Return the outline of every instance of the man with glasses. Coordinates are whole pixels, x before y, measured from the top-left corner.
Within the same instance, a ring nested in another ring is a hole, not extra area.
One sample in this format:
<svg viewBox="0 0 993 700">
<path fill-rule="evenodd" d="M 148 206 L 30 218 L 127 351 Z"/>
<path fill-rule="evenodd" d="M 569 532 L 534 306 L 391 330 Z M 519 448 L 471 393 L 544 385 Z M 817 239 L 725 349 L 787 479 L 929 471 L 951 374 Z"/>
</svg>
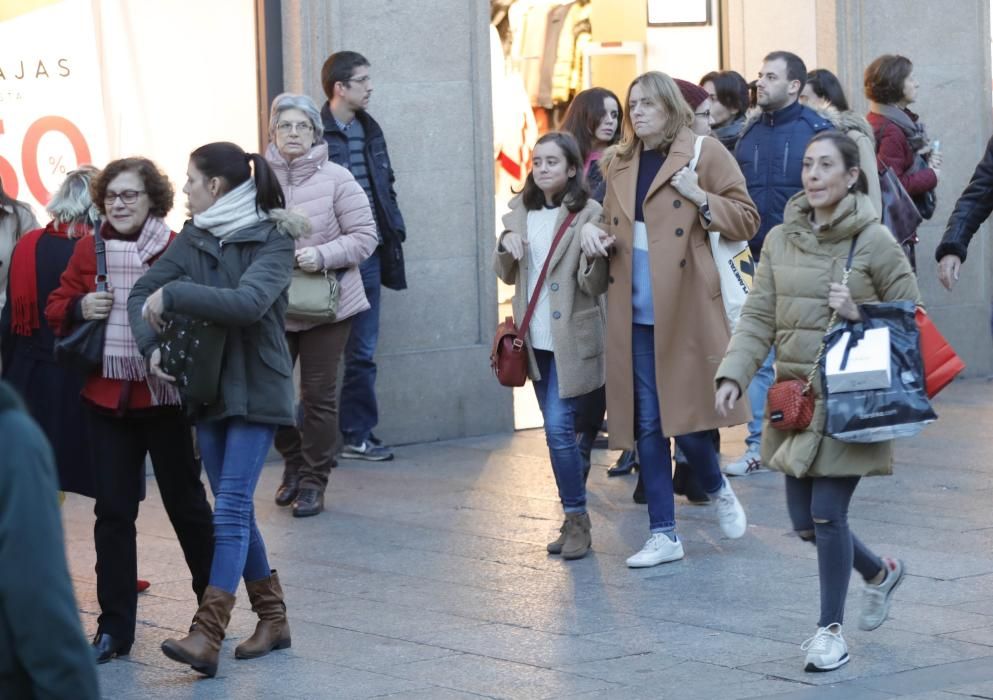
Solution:
<svg viewBox="0 0 993 700">
<path fill-rule="evenodd" d="M 322 86 L 328 98 L 322 109 L 325 140 L 328 146 L 330 160 L 350 170 L 369 198 L 377 225 L 379 244 L 377 249 L 360 267 L 364 288 L 371 308 L 353 317 L 351 332 L 345 351 L 345 367 L 340 406 L 340 428 L 343 438 L 342 458 L 389 461 L 394 456 L 372 433 L 379 419 L 375 392 L 376 366 L 374 357 L 379 331 L 381 285 L 398 291 L 406 288 L 402 247 L 406 234 L 393 185 L 395 179 L 381 126 L 366 112 L 372 89 L 369 61 L 360 54 L 350 51 L 341 51 L 331 55 L 324 64 L 321 74 Z"/>
<path fill-rule="evenodd" d="M 801 177 L 803 157 L 807 144 L 816 133 L 834 127 L 828 120 L 798 101 L 807 78 L 805 63 L 796 55 L 785 51 L 775 51 L 765 56 L 757 82 L 757 102 L 760 112 L 750 117 L 743 128 L 735 150 L 735 156 L 745 177 L 749 195 L 758 209 L 761 218 L 759 230 L 749 243 L 755 261 L 760 264 L 761 249 L 765 236 L 773 227 L 782 223 L 786 202 L 803 187 Z M 767 394 L 774 377 L 774 351 L 770 351 L 765 361 L 753 378 L 747 391 L 753 415 L 748 427 L 745 455 L 724 467 L 725 473 L 732 476 L 742 476 L 764 470 L 759 450 Z"/>
</svg>

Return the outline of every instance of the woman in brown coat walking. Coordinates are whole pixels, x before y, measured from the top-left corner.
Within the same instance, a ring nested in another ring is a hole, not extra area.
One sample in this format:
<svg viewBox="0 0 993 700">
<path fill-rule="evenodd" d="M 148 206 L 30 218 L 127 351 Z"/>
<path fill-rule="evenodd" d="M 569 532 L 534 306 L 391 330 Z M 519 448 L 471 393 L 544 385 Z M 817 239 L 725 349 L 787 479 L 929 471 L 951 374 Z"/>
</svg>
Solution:
<svg viewBox="0 0 993 700">
<path fill-rule="evenodd" d="M 880 301 L 912 300 L 920 304 L 920 294 L 909 262 L 890 232 L 881 224 L 869 197 L 866 178 L 859 168 L 859 149 L 851 138 L 833 129 L 815 136 L 806 147 L 802 172 L 804 189 L 788 202 L 783 223 L 772 230 L 764 242 L 762 261 L 724 361 L 717 372 L 716 409 L 723 414 L 731 410 L 772 346 L 776 349 L 777 380 L 806 379 L 815 361 L 833 309 L 843 318 L 855 320 L 860 316 L 857 304 Z M 875 629 L 886 619 L 893 591 L 902 579 L 904 568 L 899 560 L 879 558 L 851 533 L 847 521 L 848 504 L 861 477 L 892 472 L 891 442 L 856 444 L 841 442 L 823 434 L 825 411 L 820 381 L 814 380 L 815 411 L 809 426 L 801 431 L 782 431 L 766 425 L 762 433 L 762 461 L 772 469 L 785 472 L 788 510 L 795 531 L 802 539 L 816 543 L 821 593 L 818 632 L 800 647 L 806 652 L 806 671 L 830 671 L 848 662 L 849 656 L 841 631 L 846 596 L 853 565 L 867 583 L 859 624 L 862 630 Z M 846 287 L 840 284 L 847 258 L 852 262 Z"/>
<path fill-rule="evenodd" d="M 710 402 L 711 379 L 729 342 L 729 327 L 721 296 L 719 275 L 710 248 L 708 230 L 717 230 L 730 240 L 748 240 L 758 228 L 758 213 L 747 193 L 743 177 L 733 157 L 716 139 L 704 138 L 696 170 L 688 169 L 697 139 L 690 128 L 694 115 L 673 80 L 663 73 L 649 72 L 635 79 L 629 87 L 622 143 L 606 153 L 604 164 L 607 187 L 602 220 L 605 230 L 590 225 L 583 230 L 583 247 L 588 256 L 609 256 L 607 359 L 607 393 L 611 448 L 639 450 L 652 532 L 643 549 L 626 561 L 629 567 L 644 567 L 681 559 L 685 552 L 675 530 L 671 459 L 667 436 L 673 436 L 697 471 L 702 486 L 715 502 L 721 528 L 729 538 L 740 538 L 746 530 L 745 512 L 719 470 L 718 456 L 706 431 L 748 421 L 744 405 L 722 418 Z"/>
</svg>

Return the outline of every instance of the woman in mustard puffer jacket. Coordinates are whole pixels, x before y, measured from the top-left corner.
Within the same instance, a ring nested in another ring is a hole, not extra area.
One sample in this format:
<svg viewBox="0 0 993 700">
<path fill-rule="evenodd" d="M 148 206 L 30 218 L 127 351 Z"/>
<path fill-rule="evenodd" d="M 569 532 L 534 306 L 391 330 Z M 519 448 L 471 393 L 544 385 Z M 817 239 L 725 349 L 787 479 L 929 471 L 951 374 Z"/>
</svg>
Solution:
<svg viewBox="0 0 993 700">
<path fill-rule="evenodd" d="M 805 150 L 802 174 L 804 189 L 788 202 L 783 223 L 772 230 L 765 241 L 761 264 L 727 352 L 716 374 L 718 413 L 731 409 L 774 344 L 777 380 L 806 379 L 816 359 L 833 309 L 844 319 L 859 319 L 858 304 L 884 301 L 911 300 L 920 304 L 920 293 L 909 262 L 891 233 L 881 224 L 869 198 L 856 144 L 847 136 L 834 130 L 815 135 Z M 788 510 L 794 529 L 802 539 L 816 543 L 820 576 L 821 610 L 817 633 L 803 645 L 808 672 L 834 670 L 848 661 L 847 646 L 840 632 L 852 566 L 867 582 L 859 626 L 865 630 L 875 629 L 886 619 L 893 591 L 903 578 L 903 562 L 879 558 L 849 531 L 847 509 L 860 477 L 892 473 L 892 443 L 855 444 L 840 442 L 824 434 L 825 410 L 820 379 L 814 379 L 815 410 L 808 428 L 790 433 L 771 427 L 767 418 L 762 435 L 762 463 L 785 473 Z M 846 287 L 840 284 L 850 250 L 853 262 Z"/>
<path fill-rule="evenodd" d="M 285 192 L 287 207 L 305 214 L 311 222 L 312 234 L 296 241 L 296 266 L 307 272 L 326 270 L 339 274 L 340 288 L 338 310 L 335 322 L 317 323 L 286 319 L 286 338 L 294 363 L 299 356 L 302 415 L 296 426 L 283 427 L 275 435 L 275 445 L 285 460 L 284 476 L 275 498 L 278 506 L 292 505 L 294 517 L 317 516 L 324 508 L 324 494 L 334 460 L 336 436 L 338 431 L 337 370 L 349 336 L 352 316 L 369 308 L 358 267 L 378 246 L 375 222 L 367 196 L 348 170 L 328 160 L 327 144 L 322 139 L 323 127 L 318 109 L 309 96 L 285 93 L 274 98 L 269 122 L 272 141 L 265 155 Z"/>
</svg>

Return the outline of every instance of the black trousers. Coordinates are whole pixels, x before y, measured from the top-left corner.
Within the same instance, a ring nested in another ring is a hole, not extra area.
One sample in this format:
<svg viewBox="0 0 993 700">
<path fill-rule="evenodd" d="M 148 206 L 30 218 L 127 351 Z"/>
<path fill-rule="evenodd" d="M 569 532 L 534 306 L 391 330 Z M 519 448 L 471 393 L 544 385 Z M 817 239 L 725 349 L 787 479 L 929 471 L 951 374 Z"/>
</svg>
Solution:
<svg viewBox="0 0 993 700">
<path fill-rule="evenodd" d="M 143 491 L 146 454 L 150 456 L 163 503 L 192 575 L 193 589 L 199 599 L 208 584 L 213 554 L 213 530 L 212 515 L 200 477 L 200 463 L 195 456 L 190 425 L 179 410 L 158 409 L 123 417 L 108 415 L 88 407 L 86 413 L 96 478 L 96 492 L 94 537 L 97 561 L 97 595 L 101 610 L 97 629 L 125 643 L 134 641 L 137 602 L 136 583 L 137 574 L 136 521 Z"/>
</svg>

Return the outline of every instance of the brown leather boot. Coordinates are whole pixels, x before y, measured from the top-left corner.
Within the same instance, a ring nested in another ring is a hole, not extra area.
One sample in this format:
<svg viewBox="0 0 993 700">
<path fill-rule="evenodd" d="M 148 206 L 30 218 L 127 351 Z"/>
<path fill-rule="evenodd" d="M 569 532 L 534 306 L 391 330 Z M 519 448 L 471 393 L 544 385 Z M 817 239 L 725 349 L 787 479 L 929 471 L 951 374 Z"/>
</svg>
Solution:
<svg viewBox="0 0 993 700">
<path fill-rule="evenodd" d="M 209 677 L 216 676 L 220 649 L 235 601 L 235 596 L 215 586 L 208 586 L 205 591 L 199 608 L 194 617 L 190 633 L 183 639 L 166 639 L 161 646 L 163 653 L 172 660 L 190 665 L 193 669 Z"/>
<path fill-rule="evenodd" d="M 272 570 L 269 577 L 245 584 L 254 611 L 258 614 L 259 618 L 254 634 L 236 647 L 235 656 L 239 659 L 250 659 L 263 656 L 274 650 L 285 649 L 291 647 L 291 638 L 282 591 L 276 570 Z"/>
<path fill-rule="evenodd" d="M 591 525 L 588 513 L 566 513 L 565 536 L 561 552 L 563 559 L 569 560 L 582 558 L 587 554 L 592 545 L 591 532 Z"/>
</svg>

